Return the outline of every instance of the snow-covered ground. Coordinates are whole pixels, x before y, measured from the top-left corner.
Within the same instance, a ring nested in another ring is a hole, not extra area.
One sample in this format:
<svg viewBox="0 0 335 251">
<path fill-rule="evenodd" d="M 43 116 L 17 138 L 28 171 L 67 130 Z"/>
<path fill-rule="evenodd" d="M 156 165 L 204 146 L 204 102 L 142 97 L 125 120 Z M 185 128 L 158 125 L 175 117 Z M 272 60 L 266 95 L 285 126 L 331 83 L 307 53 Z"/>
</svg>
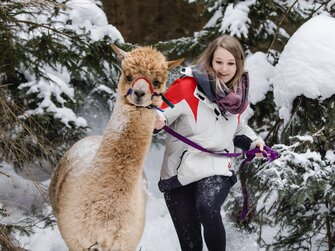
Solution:
<svg viewBox="0 0 335 251">
<path fill-rule="evenodd" d="M 158 149 L 153 147 L 148 156 L 145 166 L 145 172 L 147 177 L 148 197 L 146 216 L 146 222 L 144 232 L 140 246 L 142 251 L 157 251 L 159 250 L 174 251 L 180 250 L 176 234 L 169 214 L 162 195 L 158 189 L 157 185 L 159 178 L 160 167 L 162 161 L 163 149 Z M 35 251 L 68 251 L 57 227 L 58 226 L 43 228 L 44 224 L 42 221 L 34 227 L 35 233 L 29 236 L 16 236 L 22 246 L 28 250 Z M 260 250 L 256 241 L 256 236 L 252 234 L 251 235 L 241 230 L 236 228 L 232 222 L 225 218 L 225 212 L 222 210 L 223 219 L 225 223 L 227 238 L 227 250 L 235 251 L 241 251 L 245 250 L 252 251 Z M 30 199 L 35 198 L 36 202 L 36 192 L 26 193 L 34 188 L 31 184 L 27 185 L 25 180 L 18 176 L 14 176 L 15 174 L 11 173 L 12 177 L 18 180 L 16 185 L 14 191 L 12 186 L 7 189 L 13 191 L 16 195 L 12 194 L 11 197 L 19 195 L 24 195 L 25 201 L 20 201 L 21 205 L 25 203 L 27 207 L 31 206 Z M 51 206 L 45 205 L 43 210 L 46 215 L 51 211 Z M 14 215 L 18 219 L 21 217 L 20 210 Z M 42 183 L 47 186 L 49 179 Z M 43 200 L 39 200 L 40 206 Z"/>
</svg>

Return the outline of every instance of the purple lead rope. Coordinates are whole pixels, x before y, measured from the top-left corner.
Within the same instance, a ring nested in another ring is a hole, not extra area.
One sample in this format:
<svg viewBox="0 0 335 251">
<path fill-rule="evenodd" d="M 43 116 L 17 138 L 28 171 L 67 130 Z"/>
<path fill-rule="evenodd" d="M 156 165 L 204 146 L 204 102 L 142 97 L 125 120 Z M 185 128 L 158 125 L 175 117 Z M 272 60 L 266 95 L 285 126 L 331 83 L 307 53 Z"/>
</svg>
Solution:
<svg viewBox="0 0 335 251">
<path fill-rule="evenodd" d="M 240 156 L 241 155 L 245 154 L 246 158 L 242 163 L 242 165 L 247 162 L 252 161 L 255 157 L 257 152 L 258 153 L 262 153 L 265 158 L 270 162 L 278 158 L 279 154 L 268 146 L 264 146 L 264 151 L 260 151 L 260 149 L 258 148 L 253 149 L 246 151 L 241 152 L 243 153 L 226 153 L 214 151 L 209 150 L 205 148 L 185 137 L 181 135 L 172 129 L 167 126 L 164 126 L 163 129 L 168 133 L 183 142 L 190 146 L 191 146 L 200 151 L 208 153 L 214 155 L 224 157 L 231 157 L 235 158 Z M 240 217 L 243 222 L 246 218 L 248 211 L 248 193 L 246 187 L 242 185 L 243 202 L 243 206 L 242 211 Z"/>
<path fill-rule="evenodd" d="M 226 153 L 214 151 L 209 150 L 192 141 L 185 137 L 181 135 L 172 129 L 167 126 L 162 127 L 166 132 L 185 143 L 203 152 L 205 152 L 213 155 L 225 157 L 237 157 L 242 155 L 245 154 L 247 158 L 243 161 L 245 162 L 252 161 L 255 157 L 256 153 L 262 153 L 265 158 L 269 161 L 272 161 L 278 158 L 278 153 L 267 146 L 264 146 L 264 151 L 260 151 L 260 150 L 261 149 L 257 148 L 239 153 Z"/>
<path fill-rule="evenodd" d="M 213 155 L 225 157 L 237 157 L 241 155 L 243 153 L 225 153 L 213 151 L 207 149 L 201 146 L 185 137 L 181 135 L 172 129 L 166 126 L 163 127 L 163 128 L 166 132 L 183 142 L 203 152 L 205 152 Z"/>
</svg>

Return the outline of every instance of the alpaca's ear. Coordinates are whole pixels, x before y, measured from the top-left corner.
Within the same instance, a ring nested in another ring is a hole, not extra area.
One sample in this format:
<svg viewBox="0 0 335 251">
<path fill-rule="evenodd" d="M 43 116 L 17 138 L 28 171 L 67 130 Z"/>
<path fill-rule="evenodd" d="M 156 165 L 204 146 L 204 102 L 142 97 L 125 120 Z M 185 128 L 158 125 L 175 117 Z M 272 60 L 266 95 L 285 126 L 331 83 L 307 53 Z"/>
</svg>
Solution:
<svg viewBox="0 0 335 251">
<path fill-rule="evenodd" d="M 121 59 L 121 61 L 127 56 L 127 52 L 124 51 L 118 47 L 114 44 L 111 44 L 111 46 L 113 50 L 116 54 L 120 61 Z"/>
<path fill-rule="evenodd" d="M 180 59 L 174 60 L 173 61 L 169 61 L 167 62 L 168 64 L 168 70 L 171 70 L 176 67 L 180 65 L 184 60 L 184 58 Z"/>
</svg>

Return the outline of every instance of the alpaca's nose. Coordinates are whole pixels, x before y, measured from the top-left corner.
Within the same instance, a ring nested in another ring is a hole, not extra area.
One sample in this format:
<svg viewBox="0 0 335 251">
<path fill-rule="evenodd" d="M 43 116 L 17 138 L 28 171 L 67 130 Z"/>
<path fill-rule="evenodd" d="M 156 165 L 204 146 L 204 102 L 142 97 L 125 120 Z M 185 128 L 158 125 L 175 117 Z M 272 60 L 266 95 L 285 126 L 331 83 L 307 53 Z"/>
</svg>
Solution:
<svg viewBox="0 0 335 251">
<path fill-rule="evenodd" d="M 138 98 L 139 96 L 139 98 L 144 96 L 145 94 L 146 93 L 142 90 L 135 90 L 134 93 Z"/>
</svg>

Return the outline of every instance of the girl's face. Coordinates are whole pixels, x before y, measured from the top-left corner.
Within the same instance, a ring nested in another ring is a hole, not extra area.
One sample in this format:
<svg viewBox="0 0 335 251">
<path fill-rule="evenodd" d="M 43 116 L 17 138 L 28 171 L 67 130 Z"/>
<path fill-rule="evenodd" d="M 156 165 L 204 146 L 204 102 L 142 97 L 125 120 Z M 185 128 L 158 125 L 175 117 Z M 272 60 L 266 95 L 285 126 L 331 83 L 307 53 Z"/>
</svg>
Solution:
<svg viewBox="0 0 335 251">
<path fill-rule="evenodd" d="M 227 50 L 221 47 L 218 47 L 214 52 L 213 56 L 212 65 L 214 71 L 219 79 L 223 81 L 224 83 L 228 83 L 235 75 L 237 68 L 236 61 L 233 55 Z"/>
</svg>

